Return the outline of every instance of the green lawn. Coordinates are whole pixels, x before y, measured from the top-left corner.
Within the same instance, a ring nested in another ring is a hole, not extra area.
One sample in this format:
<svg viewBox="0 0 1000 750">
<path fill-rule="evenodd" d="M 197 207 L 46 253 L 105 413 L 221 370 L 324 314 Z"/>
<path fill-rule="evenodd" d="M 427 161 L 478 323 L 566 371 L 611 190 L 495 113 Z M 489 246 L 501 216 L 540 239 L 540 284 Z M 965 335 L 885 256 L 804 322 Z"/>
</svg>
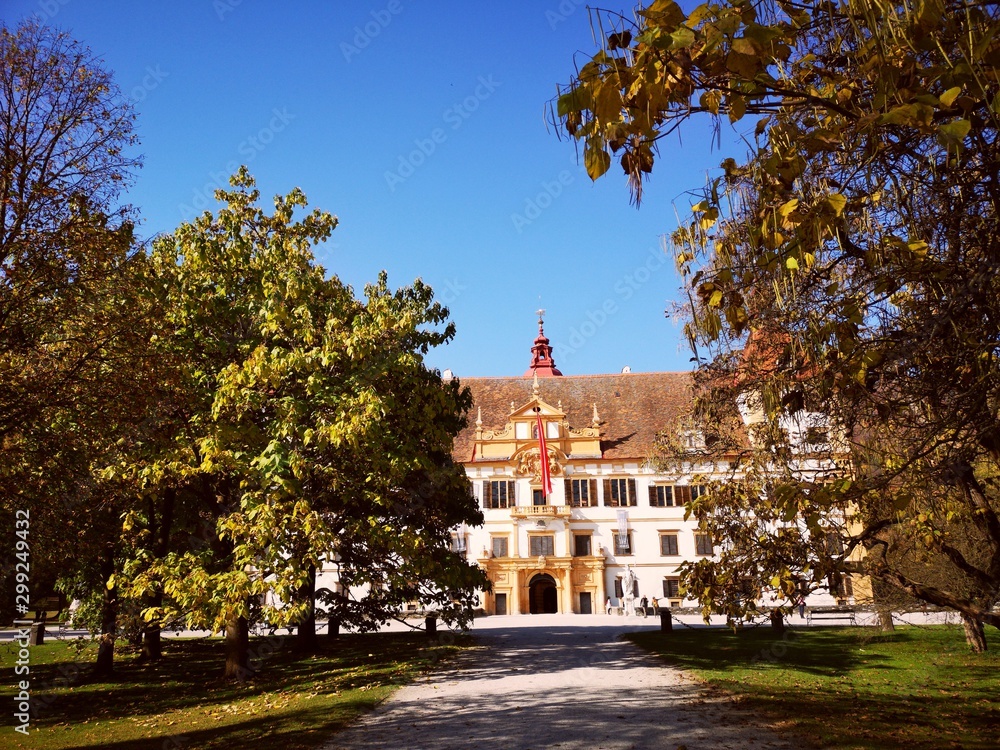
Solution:
<svg viewBox="0 0 1000 750">
<path fill-rule="evenodd" d="M 73 643 L 51 640 L 31 650 L 31 701 L 40 711 L 27 738 L 12 730 L 9 707 L 1 747 L 42 749 L 99 748 L 129 749 L 268 747 L 312 749 L 361 713 L 372 709 L 397 687 L 469 643 L 446 634 L 434 641 L 421 634 L 379 634 L 371 635 L 345 635 L 324 645 L 321 655 L 296 659 L 291 638 L 252 639 L 250 652 L 263 658 L 263 669 L 254 679 L 238 685 L 220 681 L 224 648 L 219 640 L 166 640 L 164 661 L 156 667 L 141 666 L 132 655 L 118 661 L 118 675 L 113 681 L 89 682 L 85 671 L 93 663 L 93 647 L 78 655 Z M 0 644 L 0 668 L 5 676 L 0 694 L 3 705 L 12 706 L 14 677 L 15 645 Z M 70 684 L 66 682 L 78 671 L 80 676 Z"/>
<path fill-rule="evenodd" d="M 989 653 L 977 656 L 968 652 L 961 627 L 933 627 L 905 627 L 884 635 L 868 628 L 815 628 L 790 630 L 784 639 L 774 637 L 766 626 L 738 633 L 726 630 L 680 629 L 671 633 L 647 632 L 628 635 L 632 641 L 730 694 L 751 711 L 821 747 L 881 749 L 954 748 L 1000 748 L 1000 640 L 995 629 L 988 629 Z"/>
</svg>

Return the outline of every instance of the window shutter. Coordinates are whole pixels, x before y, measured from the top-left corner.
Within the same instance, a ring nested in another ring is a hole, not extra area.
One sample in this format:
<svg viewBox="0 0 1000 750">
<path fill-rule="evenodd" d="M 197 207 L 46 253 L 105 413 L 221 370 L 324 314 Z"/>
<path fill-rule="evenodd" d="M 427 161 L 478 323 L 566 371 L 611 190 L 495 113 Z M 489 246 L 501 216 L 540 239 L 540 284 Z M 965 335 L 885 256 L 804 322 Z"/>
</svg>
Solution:
<svg viewBox="0 0 1000 750">
<path fill-rule="evenodd" d="M 614 586 L 615 590 L 615 596 L 619 599 L 623 597 L 623 591 L 622 580 L 620 577 L 616 577 Z"/>
<path fill-rule="evenodd" d="M 597 507 L 598 503 L 597 497 L 598 495 L 598 487 L 596 479 L 589 479 L 589 505 L 592 507 Z"/>
<path fill-rule="evenodd" d="M 638 597 L 639 595 L 639 586 L 638 581 L 637 579 L 633 581 L 633 591 L 632 593 L 634 597 Z"/>
<path fill-rule="evenodd" d="M 648 496 L 649 504 L 652 508 L 657 505 L 657 485 L 650 484 L 648 488 Z"/>
<path fill-rule="evenodd" d="M 611 480 L 607 478 L 603 480 L 604 500 L 604 505 L 607 507 L 612 507 L 612 503 Z"/>
<path fill-rule="evenodd" d="M 565 505 L 571 506 L 579 504 L 574 500 L 572 492 L 572 480 L 567 478 L 564 481 Z"/>
<path fill-rule="evenodd" d="M 482 503 L 484 508 L 492 508 L 492 491 L 491 482 L 487 480 L 482 482 Z"/>
<path fill-rule="evenodd" d="M 628 478 L 628 492 L 629 496 L 627 504 L 633 506 L 637 506 L 637 491 L 636 480 L 633 478 Z"/>
</svg>

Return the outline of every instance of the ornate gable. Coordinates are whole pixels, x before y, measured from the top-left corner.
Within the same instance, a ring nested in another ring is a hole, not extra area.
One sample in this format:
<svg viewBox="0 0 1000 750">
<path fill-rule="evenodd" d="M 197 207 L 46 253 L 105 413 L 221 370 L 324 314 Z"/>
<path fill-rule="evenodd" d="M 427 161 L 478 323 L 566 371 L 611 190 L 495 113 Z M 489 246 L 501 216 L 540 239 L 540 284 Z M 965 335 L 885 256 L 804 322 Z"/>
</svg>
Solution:
<svg viewBox="0 0 1000 750">
<path fill-rule="evenodd" d="M 562 467 L 567 460 L 578 458 L 597 458 L 601 457 L 600 436 L 600 423 L 595 406 L 593 423 L 588 427 L 574 428 L 568 422 L 561 403 L 556 406 L 549 404 L 540 397 L 536 380 L 531 400 L 517 407 L 512 401 L 502 427 L 485 430 L 481 408 L 477 414 L 474 443 L 474 461 L 501 461 L 514 463 L 517 474 L 537 477 L 539 470 L 538 416 L 545 432 L 551 472 L 554 476 L 562 474 Z"/>
</svg>

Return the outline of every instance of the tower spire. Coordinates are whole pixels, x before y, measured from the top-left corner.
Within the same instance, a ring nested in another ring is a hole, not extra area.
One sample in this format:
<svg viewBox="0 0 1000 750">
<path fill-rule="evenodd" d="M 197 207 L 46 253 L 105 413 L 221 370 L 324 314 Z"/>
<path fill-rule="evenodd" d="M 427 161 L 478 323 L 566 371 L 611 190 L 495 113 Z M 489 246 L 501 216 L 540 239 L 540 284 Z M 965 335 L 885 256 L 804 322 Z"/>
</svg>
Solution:
<svg viewBox="0 0 1000 750">
<path fill-rule="evenodd" d="M 528 371 L 524 373 L 524 377 L 544 377 L 561 376 L 562 374 L 555 366 L 552 356 L 552 348 L 544 332 L 544 308 L 536 311 L 538 315 L 538 334 L 531 348 L 532 358 Z"/>
</svg>

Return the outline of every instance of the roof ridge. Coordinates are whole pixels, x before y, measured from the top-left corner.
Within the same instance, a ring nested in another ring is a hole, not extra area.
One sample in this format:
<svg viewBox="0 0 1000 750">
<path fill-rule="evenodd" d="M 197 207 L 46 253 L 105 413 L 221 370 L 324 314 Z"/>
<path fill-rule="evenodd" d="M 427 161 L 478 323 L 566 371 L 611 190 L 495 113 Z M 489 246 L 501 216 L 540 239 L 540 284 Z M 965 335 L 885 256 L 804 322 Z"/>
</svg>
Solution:
<svg viewBox="0 0 1000 750">
<path fill-rule="evenodd" d="M 693 375 L 694 371 L 653 371 L 651 372 L 609 373 L 562 375 L 561 380 L 592 378 L 623 377 L 658 375 Z M 528 384 L 532 382 L 530 378 L 524 376 L 512 375 L 510 376 L 456 376 L 460 381 L 479 380 L 499 380 L 522 381 Z M 546 379 L 545 384 L 556 381 Z"/>
</svg>

